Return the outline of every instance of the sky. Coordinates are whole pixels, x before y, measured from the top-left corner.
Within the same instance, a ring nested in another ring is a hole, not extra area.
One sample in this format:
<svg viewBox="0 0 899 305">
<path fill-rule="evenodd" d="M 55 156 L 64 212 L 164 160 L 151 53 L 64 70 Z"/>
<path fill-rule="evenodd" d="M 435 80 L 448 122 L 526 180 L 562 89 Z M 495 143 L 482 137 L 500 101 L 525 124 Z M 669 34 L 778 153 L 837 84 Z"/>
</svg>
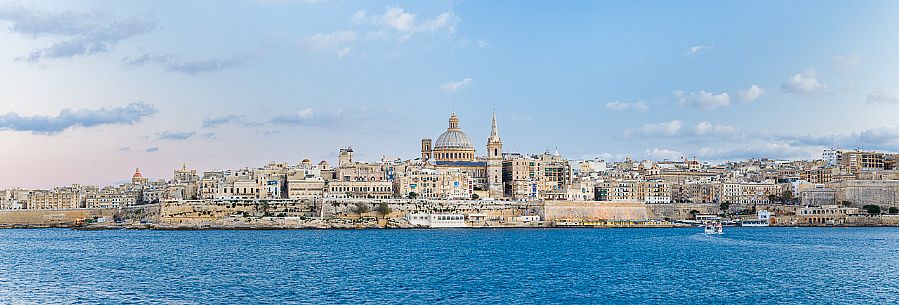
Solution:
<svg viewBox="0 0 899 305">
<path fill-rule="evenodd" d="M 136 167 L 150 178 L 167 178 L 184 163 L 198 171 L 261 166 L 269 162 L 335 161 L 339 146 L 353 146 L 357 161 L 418 157 L 422 138 L 436 138 L 447 126 L 447 118 L 455 110 L 479 154 L 483 155 L 494 109 L 506 152 L 537 153 L 557 150 L 568 159 L 678 159 L 684 157 L 713 162 L 754 158 L 813 159 L 828 147 L 899 152 L 899 1 L 330 1 L 326 0 L 136 1 L 0 1 L 0 188 L 82 184 L 107 185 L 129 179 Z"/>
</svg>

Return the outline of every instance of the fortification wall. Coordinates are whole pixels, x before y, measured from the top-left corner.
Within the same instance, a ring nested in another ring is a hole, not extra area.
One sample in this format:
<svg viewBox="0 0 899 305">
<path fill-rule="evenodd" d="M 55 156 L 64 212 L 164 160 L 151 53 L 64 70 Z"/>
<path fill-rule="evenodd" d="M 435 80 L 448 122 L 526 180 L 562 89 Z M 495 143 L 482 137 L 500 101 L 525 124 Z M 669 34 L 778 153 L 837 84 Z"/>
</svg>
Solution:
<svg viewBox="0 0 899 305">
<path fill-rule="evenodd" d="M 658 219 L 670 219 L 674 220 L 693 219 L 692 210 L 699 214 L 717 214 L 719 211 L 719 205 L 714 203 L 673 203 L 671 204 L 648 204 L 646 205 L 650 212 L 651 218 Z"/>
<path fill-rule="evenodd" d="M 597 201 L 546 201 L 544 208 L 544 219 L 548 221 L 569 220 L 635 220 L 650 219 L 650 212 L 646 204 L 639 202 L 619 202 Z"/>
<path fill-rule="evenodd" d="M 75 224 L 87 219 L 102 217 L 112 218 L 116 211 L 113 209 L 64 209 L 60 210 L 0 210 L 0 224 L 5 225 L 30 225 L 63 226 Z"/>
</svg>

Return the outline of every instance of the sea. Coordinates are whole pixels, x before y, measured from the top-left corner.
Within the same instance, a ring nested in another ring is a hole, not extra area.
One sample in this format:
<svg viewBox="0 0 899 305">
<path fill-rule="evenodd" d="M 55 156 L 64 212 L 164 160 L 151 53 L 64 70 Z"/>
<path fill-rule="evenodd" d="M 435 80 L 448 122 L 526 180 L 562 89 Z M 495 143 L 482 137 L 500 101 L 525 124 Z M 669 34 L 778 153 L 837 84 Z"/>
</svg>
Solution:
<svg viewBox="0 0 899 305">
<path fill-rule="evenodd" d="M 0 229 L 0 304 L 895 304 L 899 303 L 899 228 L 725 228 L 724 235 L 704 235 L 701 228 L 654 229 L 438 229 L 426 230 L 370 229 L 366 230 L 176 231 L 131 230 L 86 231 L 67 229 Z"/>
</svg>

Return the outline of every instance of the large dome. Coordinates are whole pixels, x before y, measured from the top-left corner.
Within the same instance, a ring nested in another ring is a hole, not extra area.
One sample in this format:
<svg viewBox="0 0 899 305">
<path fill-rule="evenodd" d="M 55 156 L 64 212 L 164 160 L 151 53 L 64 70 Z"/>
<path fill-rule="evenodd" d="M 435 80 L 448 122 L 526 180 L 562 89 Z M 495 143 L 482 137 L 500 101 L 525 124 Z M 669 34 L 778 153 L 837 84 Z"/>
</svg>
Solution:
<svg viewBox="0 0 899 305">
<path fill-rule="evenodd" d="M 434 149 L 456 149 L 460 148 L 469 149 L 473 149 L 474 147 L 465 133 L 458 129 L 449 129 L 439 136 L 435 142 Z"/>
</svg>

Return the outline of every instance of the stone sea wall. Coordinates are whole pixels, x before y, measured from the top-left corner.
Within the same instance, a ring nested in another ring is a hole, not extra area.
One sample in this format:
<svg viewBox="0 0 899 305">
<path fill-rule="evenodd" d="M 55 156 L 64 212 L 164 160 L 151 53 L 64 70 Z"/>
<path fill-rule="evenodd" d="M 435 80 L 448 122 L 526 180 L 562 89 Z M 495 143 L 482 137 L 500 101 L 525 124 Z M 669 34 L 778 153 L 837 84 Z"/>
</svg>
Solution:
<svg viewBox="0 0 899 305">
<path fill-rule="evenodd" d="M 111 219 L 117 211 L 114 209 L 66 209 L 62 210 L 0 210 L 0 225 L 20 225 L 43 226 L 70 226 L 79 224 L 86 219 L 94 219 L 98 217 L 105 217 Z"/>
</svg>

